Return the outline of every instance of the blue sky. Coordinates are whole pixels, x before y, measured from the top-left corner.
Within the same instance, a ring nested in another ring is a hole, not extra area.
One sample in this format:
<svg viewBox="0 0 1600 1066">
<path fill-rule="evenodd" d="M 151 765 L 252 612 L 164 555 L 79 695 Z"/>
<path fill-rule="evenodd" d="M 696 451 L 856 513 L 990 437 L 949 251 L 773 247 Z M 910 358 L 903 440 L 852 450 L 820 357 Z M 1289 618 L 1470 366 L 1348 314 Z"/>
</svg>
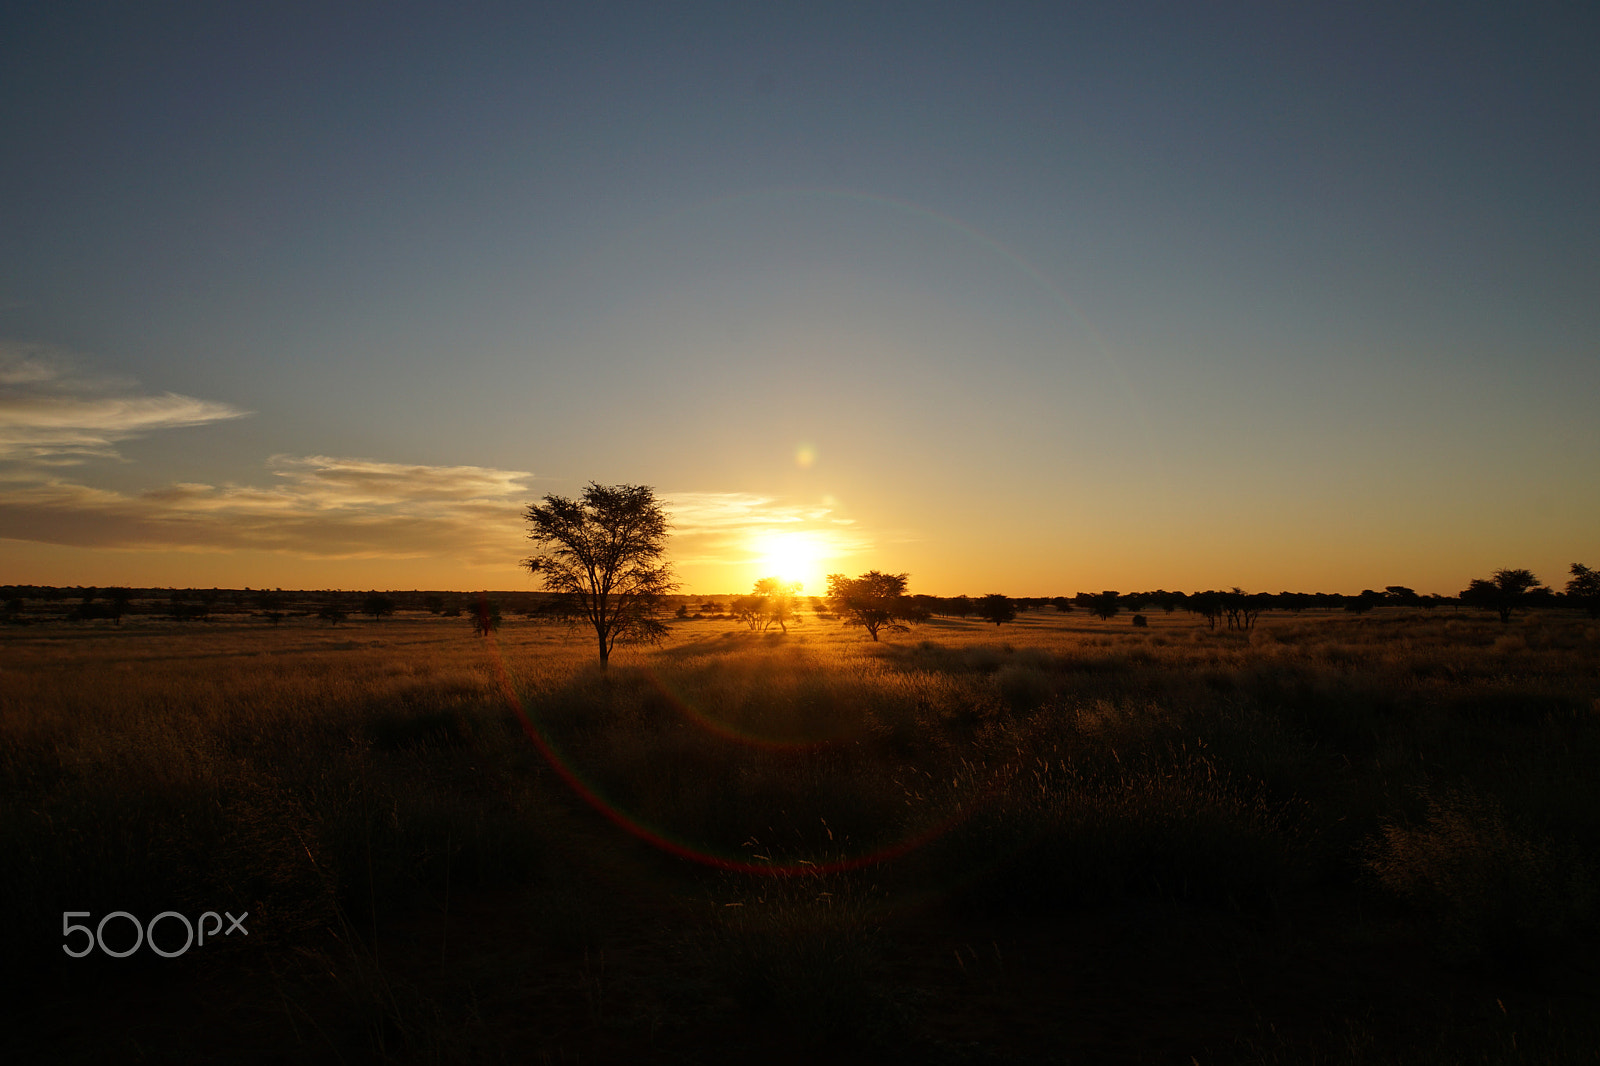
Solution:
<svg viewBox="0 0 1600 1066">
<path fill-rule="evenodd" d="M 1525 566 L 1558 585 L 1571 561 L 1596 564 L 1600 443 L 1600 17 L 1578 5 L 676 5 L 95 5 L 68 3 L 7 8 L 0 33 L 0 528 L 7 582 L 524 588 L 521 509 L 547 492 L 575 496 L 586 482 L 653 484 L 676 515 L 679 571 L 689 592 L 732 592 L 791 559 L 818 593 L 825 571 L 909 570 L 913 591 L 1032 594 L 1156 587 L 1355 590 L 1397 583 L 1450 594 L 1498 566 Z"/>
</svg>

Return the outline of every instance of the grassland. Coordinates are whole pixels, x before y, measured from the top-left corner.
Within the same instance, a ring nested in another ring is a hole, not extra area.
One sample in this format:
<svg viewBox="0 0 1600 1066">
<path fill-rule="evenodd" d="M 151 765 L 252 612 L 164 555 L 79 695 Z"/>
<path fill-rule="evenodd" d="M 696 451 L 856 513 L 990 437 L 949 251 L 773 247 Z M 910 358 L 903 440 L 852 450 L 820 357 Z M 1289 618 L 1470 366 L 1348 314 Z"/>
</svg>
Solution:
<svg viewBox="0 0 1600 1066">
<path fill-rule="evenodd" d="M 724 620 L 688 620 L 663 648 L 620 653 L 602 675 L 581 632 L 515 620 L 486 642 L 459 620 L 407 615 L 330 627 L 309 620 L 50 624 L 0 632 L 0 835 L 11 1058 L 63 1060 L 682 1062 L 907 1057 L 927 1062 L 1550 1063 L 1600 1060 L 1600 787 L 1600 625 L 1559 611 L 1502 624 L 1477 614 L 1377 612 L 1371 616 L 1264 617 L 1249 638 L 1158 613 L 1148 629 L 1036 611 L 1005 627 L 937 619 L 881 645 L 815 617 L 785 634 L 751 634 Z M 248 936 L 223 937 L 180 956 L 66 957 L 61 913 L 249 911 Z"/>
</svg>

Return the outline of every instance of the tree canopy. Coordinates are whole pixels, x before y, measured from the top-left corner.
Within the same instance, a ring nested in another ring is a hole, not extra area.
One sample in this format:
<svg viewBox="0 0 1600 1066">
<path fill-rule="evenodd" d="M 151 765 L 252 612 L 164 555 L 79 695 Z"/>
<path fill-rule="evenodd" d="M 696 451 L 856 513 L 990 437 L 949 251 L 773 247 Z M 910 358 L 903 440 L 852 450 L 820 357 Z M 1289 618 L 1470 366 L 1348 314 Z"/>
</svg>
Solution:
<svg viewBox="0 0 1600 1066">
<path fill-rule="evenodd" d="M 1004 594 L 987 594 L 978 601 L 976 611 L 979 617 L 998 626 L 1014 620 L 1017 612 L 1015 604 Z"/>
<path fill-rule="evenodd" d="M 878 641 L 880 632 L 905 632 L 910 629 L 907 624 L 916 614 L 906 595 L 908 574 L 886 574 L 874 570 L 853 579 L 841 574 L 829 575 L 828 600 L 831 610 L 842 618 L 846 624 L 864 627 L 874 641 Z"/>
<path fill-rule="evenodd" d="M 1491 579 L 1473 579 L 1468 588 L 1460 593 L 1460 601 L 1465 605 L 1495 611 L 1503 623 L 1509 623 L 1513 611 L 1527 602 L 1530 594 L 1539 584 L 1538 580 L 1530 570 L 1503 568 L 1495 571 Z"/>
<path fill-rule="evenodd" d="M 552 494 L 526 510 L 530 537 L 543 551 L 523 561 L 523 566 L 542 578 L 545 590 L 560 595 L 572 616 L 594 627 L 601 667 L 605 668 L 616 643 L 659 642 L 668 627 L 657 617 L 664 597 L 676 588 L 670 565 L 663 561 L 670 524 L 651 487 L 628 485 L 604 486 L 591 482 L 579 501 Z"/>
<path fill-rule="evenodd" d="M 1566 593 L 1593 618 L 1600 617 L 1600 572 L 1578 563 L 1572 563 L 1570 569 L 1571 577 L 1565 588 Z"/>
<path fill-rule="evenodd" d="M 374 620 L 378 620 L 395 612 L 396 606 L 392 599 L 379 593 L 373 592 L 363 600 L 362 611 L 372 616 Z"/>
<path fill-rule="evenodd" d="M 470 604 L 470 622 L 474 632 L 480 637 L 487 638 L 499 629 L 502 623 L 502 610 L 498 601 L 489 599 L 486 594 L 480 594 Z"/>
<path fill-rule="evenodd" d="M 1098 595 L 1090 598 L 1089 610 L 1094 615 L 1103 620 L 1109 620 L 1120 611 L 1119 594 L 1116 590 L 1105 590 Z"/>
<path fill-rule="evenodd" d="M 736 618 L 747 623 L 752 630 L 763 632 L 775 625 L 786 633 L 788 623 L 799 620 L 795 604 L 803 583 L 796 581 L 790 582 L 775 576 L 760 579 L 755 582 L 752 593 L 735 601 L 732 608 Z"/>
</svg>

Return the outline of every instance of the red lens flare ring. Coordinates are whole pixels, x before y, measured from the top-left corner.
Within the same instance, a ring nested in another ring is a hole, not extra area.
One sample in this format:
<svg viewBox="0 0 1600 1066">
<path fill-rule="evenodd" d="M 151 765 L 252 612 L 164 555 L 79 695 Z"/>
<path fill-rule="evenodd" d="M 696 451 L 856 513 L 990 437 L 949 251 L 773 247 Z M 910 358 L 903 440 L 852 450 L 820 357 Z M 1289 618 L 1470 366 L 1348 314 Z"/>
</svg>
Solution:
<svg viewBox="0 0 1600 1066">
<path fill-rule="evenodd" d="M 546 735 L 535 725 L 509 675 L 494 632 L 486 633 L 497 683 L 503 698 L 516 717 L 525 735 L 553 771 L 582 801 L 622 831 L 666 853 L 705 866 L 726 871 L 759 876 L 786 877 L 837 873 L 866 867 L 899 858 L 939 838 L 970 816 L 977 804 L 962 804 L 954 814 L 906 839 L 866 853 L 827 862 L 759 862 L 716 854 L 683 842 L 651 828 L 603 797 L 564 759 Z M 824 747 L 827 743 L 798 745 L 746 737 L 714 724 L 667 688 L 652 671 L 646 673 L 651 683 L 691 720 L 717 735 L 767 747 Z M 995 792 L 1010 776 L 1003 767 L 984 788 L 985 795 Z"/>
</svg>

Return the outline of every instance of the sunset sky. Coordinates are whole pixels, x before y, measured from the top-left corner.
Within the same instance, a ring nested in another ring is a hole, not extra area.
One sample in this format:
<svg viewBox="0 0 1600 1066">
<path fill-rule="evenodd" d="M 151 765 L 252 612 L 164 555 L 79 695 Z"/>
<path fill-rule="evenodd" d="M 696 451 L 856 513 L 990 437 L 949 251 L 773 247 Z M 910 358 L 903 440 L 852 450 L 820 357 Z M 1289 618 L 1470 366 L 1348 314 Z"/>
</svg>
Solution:
<svg viewBox="0 0 1600 1066">
<path fill-rule="evenodd" d="M 0 39 L 0 584 L 530 589 L 523 509 L 548 493 L 577 496 L 588 481 L 653 485 L 674 517 L 671 556 L 687 593 L 728 593 L 781 569 L 821 594 L 826 572 L 909 571 L 911 592 L 1034 595 L 1166 587 L 1351 592 L 1397 584 L 1450 595 L 1498 567 L 1525 567 L 1559 588 L 1571 562 L 1600 563 L 1600 8 L 1578 4 L 162 4 L 64 3 L 6 5 Z"/>
</svg>

